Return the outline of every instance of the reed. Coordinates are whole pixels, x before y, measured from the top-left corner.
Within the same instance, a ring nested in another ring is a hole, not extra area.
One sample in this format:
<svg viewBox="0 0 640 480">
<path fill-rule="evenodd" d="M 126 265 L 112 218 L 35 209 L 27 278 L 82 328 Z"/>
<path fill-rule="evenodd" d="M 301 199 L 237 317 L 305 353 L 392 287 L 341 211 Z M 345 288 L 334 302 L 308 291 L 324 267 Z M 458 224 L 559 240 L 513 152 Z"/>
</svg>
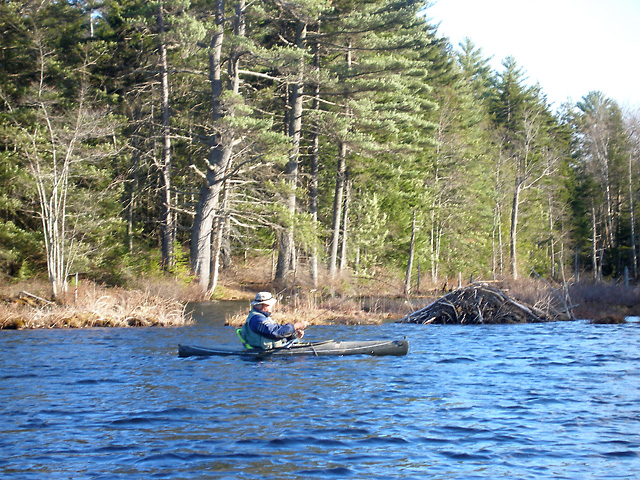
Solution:
<svg viewBox="0 0 640 480">
<path fill-rule="evenodd" d="M 627 317 L 640 316 L 640 287 L 619 285 L 614 283 L 579 283 L 572 285 L 569 289 L 572 301 L 576 306 L 576 317 L 589 320 L 593 323 L 625 323 Z"/>
<path fill-rule="evenodd" d="M 70 293 L 68 297 L 59 302 L 52 302 L 38 295 L 23 291 L 9 298 L 5 297 L 0 307 L 0 329 L 56 328 L 125 327 L 156 326 L 182 326 L 192 323 L 191 315 L 185 311 L 185 304 L 175 299 L 162 297 L 143 290 L 118 288 L 108 288 L 99 286 L 90 282 L 84 282 L 79 288 Z"/>
<path fill-rule="evenodd" d="M 345 271 L 330 279 L 326 271 L 320 270 L 319 286 L 314 288 L 302 272 L 292 279 L 293 286 L 283 290 L 271 282 L 273 259 L 267 256 L 258 256 L 244 260 L 238 258 L 231 268 L 223 272 L 220 286 L 216 292 L 216 299 L 247 300 L 247 310 L 227 319 L 228 325 L 241 325 L 246 317 L 250 300 L 257 291 L 270 291 L 278 294 L 280 300 L 273 315 L 279 322 L 307 321 L 310 325 L 325 324 L 375 324 L 397 320 L 424 307 L 459 286 L 461 277 L 434 284 L 422 281 L 421 291 L 413 290 L 410 296 L 403 295 L 403 283 L 398 272 L 381 270 L 356 273 Z M 194 282 L 190 284 L 167 276 L 149 278 L 139 277 L 125 288 L 100 286 L 84 279 L 77 288 L 73 286 L 66 297 L 54 303 L 48 300 L 49 284 L 44 280 L 30 280 L 28 284 L 0 282 L 0 328 L 34 328 L 124 326 L 180 326 L 193 322 L 185 310 L 186 302 L 207 300 Z M 592 284 L 581 283 L 569 285 L 566 293 L 562 285 L 555 285 L 555 293 L 549 283 L 537 277 L 516 281 L 506 279 L 497 283 L 513 299 L 541 309 L 552 304 L 557 308 L 566 303 L 576 318 L 601 323 L 621 323 L 629 316 L 640 316 L 640 287 L 604 283 Z"/>
<path fill-rule="evenodd" d="M 377 297 L 327 297 L 311 294 L 311 295 L 283 298 L 281 302 L 276 305 L 273 316 L 280 323 L 291 323 L 304 320 L 308 325 L 346 325 L 379 324 L 401 318 L 409 308 L 404 299 Z M 232 326 L 242 326 L 248 314 L 249 306 L 247 310 L 228 316 L 225 320 L 225 324 Z"/>
<path fill-rule="evenodd" d="M 563 285 L 556 285 L 556 293 L 552 295 L 548 284 L 537 279 L 527 279 L 518 282 L 508 281 L 503 282 L 509 294 L 523 301 L 537 306 L 545 302 L 554 302 L 558 307 L 557 296 L 564 296 L 576 319 L 588 320 L 592 323 L 608 324 L 613 323 L 625 323 L 627 318 L 633 316 L 640 316 L 640 286 L 635 285 L 627 286 L 613 282 L 600 282 L 596 283 L 584 282 L 568 284 L 565 289 Z"/>
</svg>

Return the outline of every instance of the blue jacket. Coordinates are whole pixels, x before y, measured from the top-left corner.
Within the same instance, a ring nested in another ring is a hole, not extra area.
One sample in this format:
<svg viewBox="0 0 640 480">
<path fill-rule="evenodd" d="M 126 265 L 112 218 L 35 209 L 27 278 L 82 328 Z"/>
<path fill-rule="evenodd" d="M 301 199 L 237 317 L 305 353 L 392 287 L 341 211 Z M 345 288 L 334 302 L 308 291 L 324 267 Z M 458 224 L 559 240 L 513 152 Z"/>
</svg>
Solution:
<svg viewBox="0 0 640 480">
<path fill-rule="evenodd" d="M 256 309 L 252 309 L 242 329 L 242 335 L 246 342 L 253 347 L 267 349 L 276 348 L 284 345 L 288 339 L 295 335 L 295 327 L 291 324 L 280 325 L 271 318 L 269 312 L 263 312 Z"/>
</svg>

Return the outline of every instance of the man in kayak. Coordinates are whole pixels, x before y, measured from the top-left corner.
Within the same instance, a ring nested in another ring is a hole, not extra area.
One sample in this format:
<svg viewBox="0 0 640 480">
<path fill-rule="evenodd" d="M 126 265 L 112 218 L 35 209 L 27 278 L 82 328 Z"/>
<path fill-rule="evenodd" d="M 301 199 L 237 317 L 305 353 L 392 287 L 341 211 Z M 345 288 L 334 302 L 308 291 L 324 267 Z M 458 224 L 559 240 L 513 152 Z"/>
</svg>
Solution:
<svg viewBox="0 0 640 480">
<path fill-rule="evenodd" d="M 251 304 L 252 308 L 240 332 L 245 346 L 267 350 L 284 346 L 289 342 L 304 335 L 305 322 L 297 322 L 293 324 L 289 323 L 281 325 L 274 321 L 271 317 L 272 308 L 277 302 L 270 292 L 260 292 L 256 294 L 255 299 Z"/>
</svg>

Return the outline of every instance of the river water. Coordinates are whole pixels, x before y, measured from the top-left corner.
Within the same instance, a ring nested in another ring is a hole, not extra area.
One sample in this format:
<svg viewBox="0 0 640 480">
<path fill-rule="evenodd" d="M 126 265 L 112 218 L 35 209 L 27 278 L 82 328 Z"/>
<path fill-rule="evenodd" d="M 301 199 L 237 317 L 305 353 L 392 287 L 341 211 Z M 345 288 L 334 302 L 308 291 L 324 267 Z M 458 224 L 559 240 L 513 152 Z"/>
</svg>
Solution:
<svg viewBox="0 0 640 480">
<path fill-rule="evenodd" d="M 386 339 L 408 337 L 411 345 L 408 357 L 347 357 L 281 358 L 257 361 L 231 357 L 177 358 L 178 343 L 208 346 L 238 344 L 233 328 L 223 326 L 224 312 L 247 307 L 234 301 L 195 305 L 196 326 L 175 328 L 0 331 L 0 479 L 330 479 L 341 478 L 366 479 L 640 479 L 640 324 L 592 325 L 584 321 L 528 325 L 452 326 L 389 324 L 378 326 L 314 326 L 308 330 L 308 339 Z"/>
</svg>

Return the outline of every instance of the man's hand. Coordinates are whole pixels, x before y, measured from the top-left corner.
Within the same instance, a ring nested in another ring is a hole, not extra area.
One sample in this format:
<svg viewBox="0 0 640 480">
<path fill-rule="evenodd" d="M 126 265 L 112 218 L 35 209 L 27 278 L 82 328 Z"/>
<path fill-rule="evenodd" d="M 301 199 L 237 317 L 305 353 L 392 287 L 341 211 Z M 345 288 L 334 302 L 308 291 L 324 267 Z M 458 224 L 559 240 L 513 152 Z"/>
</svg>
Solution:
<svg viewBox="0 0 640 480">
<path fill-rule="evenodd" d="M 297 330 L 303 330 L 308 326 L 307 322 L 304 321 L 294 322 L 294 328 Z"/>
<path fill-rule="evenodd" d="M 302 338 L 304 335 L 304 329 L 308 326 L 307 322 L 304 321 L 294 322 L 294 327 L 296 331 L 296 334 L 297 338 Z"/>
</svg>

